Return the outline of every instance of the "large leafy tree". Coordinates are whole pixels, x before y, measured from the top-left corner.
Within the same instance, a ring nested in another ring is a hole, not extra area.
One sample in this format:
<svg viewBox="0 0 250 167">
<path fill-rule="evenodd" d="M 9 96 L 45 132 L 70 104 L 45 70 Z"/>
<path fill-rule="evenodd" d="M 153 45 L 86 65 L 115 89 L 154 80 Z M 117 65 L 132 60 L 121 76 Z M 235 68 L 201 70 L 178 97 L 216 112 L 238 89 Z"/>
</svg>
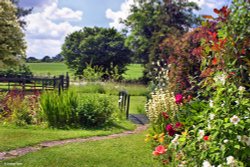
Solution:
<svg viewBox="0 0 250 167">
<path fill-rule="evenodd" d="M 131 52 L 128 48 L 126 48 L 124 44 L 125 40 L 125 36 L 116 30 L 112 28 L 105 28 L 93 27 L 95 28 L 84 27 L 82 30 L 74 32 L 66 37 L 65 42 L 62 47 L 61 55 L 65 57 L 66 63 L 70 68 L 74 70 L 76 75 L 82 75 L 83 71 L 89 63 L 93 66 L 97 66 L 102 67 L 104 71 L 108 71 L 108 72 L 113 70 L 112 68 L 116 66 L 118 67 L 118 73 L 121 74 L 125 71 L 125 66 L 130 62 L 130 58 Z"/>
<path fill-rule="evenodd" d="M 12 3 L 10 0 L 1 0 L 0 3 L 0 67 L 13 66 L 19 64 L 21 60 L 25 57 L 26 44 L 24 39 L 24 35 L 20 27 L 20 25 L 16 16 L 17 9 L 16 8 Z"/>
<path fill-rule="evenodd" d="M 135 0 L 136 4 L 132 7 L 130 16 L 123 22 L 129 27 L 130 34 L 126 41 L 126 45 L 134 51 L 136 56 L 143 62 L 141 63 L 147 64 L 147 70 L 150 70 L 151 66 L 151 62 L 160 59 L 160 52 L 159 44 L 170 34 L 180 35 L 183 34 L 196 24 L 198 23 L 197 17 L 193 14 L 193 10 L 199 10 L 196 4 L 191 2 L 180 0 Z"/>
</svg>

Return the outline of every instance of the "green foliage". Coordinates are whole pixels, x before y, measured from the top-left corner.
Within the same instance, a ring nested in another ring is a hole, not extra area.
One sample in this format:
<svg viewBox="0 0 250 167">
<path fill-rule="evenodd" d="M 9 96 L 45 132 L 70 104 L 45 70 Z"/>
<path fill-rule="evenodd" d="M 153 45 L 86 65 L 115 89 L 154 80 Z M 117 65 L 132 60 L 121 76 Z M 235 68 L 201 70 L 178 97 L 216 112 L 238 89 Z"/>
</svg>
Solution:
<svg viewBox="0 0 250 167">
<path fill-rule="evenodd" d="M 74 70 L 76 75 L 82 75 L 83 69 L 86 69 L 87 64 L 91 64 L 93 66 L 97 66 L 103 68 L 103 72 L 111 73 L 113 69 L 116 65 L 118 68 L 118 74 L 122 74 L 125 70 L 125 66 L 130 62 L 130 58 L 131 52 L 129 49 L 124 46 L 125 36 L 121 34 L 114 29 L 100 28 L 97 27 L 91 28 L 86 27 L 81 30 L 73 33 L 67 36 L 63 45 L 61 55 L 63 55 L 69 68 Z"/>
<path fill-rule="evenodd" d="M 85 94 L 87 95 L 84 95 L 79 104 L 77 110 L 79 119 L 79 123 L 81 127 L 97 127 L 102 126 L 109 122 L 113 119 L 112 115 L 116 113 L 117 113 L 118 109 L 114 104 L 113 102 L 114 98 L 113 100 L 110 96 L 101 96 L 96 94 L 92 95 L 88 94 L 90 95 Z"/>
<path fill-rule="evenodd" d="M 0 56 L 1 54 L 0 61 L 0 67 L 13 66 L 19 64 L 21 60 L 25 57 L 26 44 L 24 40 L 24 34 L 21 29 L 18 22 L 16 15 L 15 17 L 16 11 L 16 9 L 12 2 L 8 0 L 2 0 L 0 3 L 0 28 L 1 26 L 0 33 Z"/>
<path fill-rule="evenodd" d="M 188 31 L 188 29 L 197 23 L 196 16 L 192 13 L 193 9 L 198 9 L 197 5 L 194 3 L 180 0 L 176 1 L 172 0 L 168 1 L 154 0 L 138 0 L 132 8 L 131 13 L 128 17 L 124 22 L 130 30 L 130 34 L 126 40 L 126 44 L 131 50 L 135 51 L 136 57 L 142 62 L 146 65 L 146 70 L 144 75 L 147 75 L 147 77 L 151 78 L 149 72 L 152 68 L 150 63 L 160 58 L 160 50 L 159 45 L 165 37 L 166 37 L 170 34 L 182 34 Z"/>
<path fill-rule="evenodd" d="M 87 80 L 88 81 L 96 81 L 101 80 L 101 79 L 104 74 L 103 69 L 102 67 L 94 66 L 93 68 L 91 64 L 87 64 L 85 69 L 83 71 L 83 78 Z"/>
<path fill-rule="evenodd" d="M 25 77 L 32 76 L 33 74 L 30 69 L 28 65 L 27 67 L 24 63 L 23 65 L 19 65 L 18 67 L 12 68 L 1 69 L 0 72 L 0 77 Z"/>
<path fill-rule="evenodd" d="M 43 110 L 47 120 L 50 127 L 59 128 L 77 127 L 78 123 L 77 113 L 78 101 L 79 100 L 77 94 L 72 90 L 66 90 L 68 91 L 64 91 L 59 95 L 58 96 L 58 92 L 44 92 L 41 96 L 40 101 L 42 109 Z"/>
</svg>

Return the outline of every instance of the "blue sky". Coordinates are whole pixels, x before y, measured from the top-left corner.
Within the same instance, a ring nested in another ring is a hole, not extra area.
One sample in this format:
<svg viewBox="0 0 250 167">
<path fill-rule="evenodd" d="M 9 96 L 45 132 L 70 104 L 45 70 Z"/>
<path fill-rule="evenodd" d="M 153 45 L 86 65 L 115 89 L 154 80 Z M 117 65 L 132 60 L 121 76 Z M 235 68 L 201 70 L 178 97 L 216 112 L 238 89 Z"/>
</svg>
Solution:
<svg viewBox="0 0 250 167">
<path fill-rule="evenodd" d="M 120 18 L 125 19 L 129 14 L 130 5 L 134 3 L 134 0 L 20 0 L 20 5 L 24 7 L 33 7 L 33 12 L 25 18 L 27 25 L 25 33 L 28 47 L 27 52 L 27 57 L 34 57 L 41 58 L 46 55 L 50 56 L 54 56 L 59 53 L 60 53 L 61 47 L 64 41 L 66 35 L 69 34 L 86 26 L 91 27 L 95 26 L 106 27 L 113 27 L 120 30 L 125 26 L 119 23 Z M 197 14 L 212 14 L 213 8 L 219 8 L 230 3 L 230 0 L 189 0 L 192 1 L 197 2 L 201 9 Z"/>
</svg>

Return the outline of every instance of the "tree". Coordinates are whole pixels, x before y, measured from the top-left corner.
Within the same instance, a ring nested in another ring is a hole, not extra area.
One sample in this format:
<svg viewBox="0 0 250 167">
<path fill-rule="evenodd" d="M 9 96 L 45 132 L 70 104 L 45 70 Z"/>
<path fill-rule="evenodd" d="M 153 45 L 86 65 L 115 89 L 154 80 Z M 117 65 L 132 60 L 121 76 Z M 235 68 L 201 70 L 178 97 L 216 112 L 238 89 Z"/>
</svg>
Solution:
<svg viewBox="0 0 250 167">
<path fill-rule="evenodd" d="M 84 69 L 86 68 L 87 64 L 91 64 L 93 66 L 98 66 L 103 68 L 103 70 L 112 73 L 113 67 L 118 67 L 118 73 L 121 74 L 125 71 L 125 66 L 130 62 L 130 58 L 131 52 L 124 44 L 125 40 L 125 36 L 116 30 L 112 28 L 101 28 L 97 27 L 91 28 L 86 27 L 81 30 L 73 33 L 67 36 L 63 45 L 61 55 L 65 57 L 66 63 L 71 69 L 75 70 L 75 75 L 82 75 Z"/>
<path fill-rule="evenodd" d="M 160 59 L 160 52 L 159 44 L 170 34 L 181 35 L 188 31 L 191 27 L 195 25 L 198 21 L 197 17 L 193 14 L 193 10 L 198 8 L 196 4 L 191 2 L 180 0 L 136 0 L 136 5 L 132 6 L 131 13 L 128 17 L 124 22 L 127 26 L 130 31 L 130 35 L 128 37 L 126 41 L 126 45 L 132 50 L 136 53 L 136 57 L 141 60 L 145 64 L 147 64 L 147 72 L 150 71 L 151 66 L 152 62 Z"/>
<path fill-rule="evenodd" d="M 17 9 L 15 7 L 9 0 L 1 0 L 0 3 L 0 55 L 0 67 L 12 66 L 20 64 L 21 60 L 25 57 L 26 43 L 24 39 L 24 35 L 22 31 L 18 22 L 18 20 L 15 14 Z"/>
<path fill-rule="evenodd" d="M 51 62 L 51 60 L 50 56 L 44 56 L 41 60 L 41 62 Z"/>
<path fill-rule="evenodd" d="M 34 57 L 28 57 L 26 60 L 27 63 L 36 63 L 40 61 L 36 58 Z"/>
<path fill-rule="evenodd" d="M 26 23 L 22 18 L 27 15 L 31 13 L 32 12 L 32 8 L 26 9 L 23 8 L 19 6 L 19 0 L 11 0 L 12 3 L 15 4 L 16 8 L 17 6 L 16 17 L 18 18 L 20 26 L 24 29 L 26 24 Z"/>
<path fill-rule="evenodd" d="M 58 54 L 50 59 L 52 60 L 50 61 L 55 62 L 62 62 L 64 59 L 62 55 L 60 54 Z"/>
</svg>

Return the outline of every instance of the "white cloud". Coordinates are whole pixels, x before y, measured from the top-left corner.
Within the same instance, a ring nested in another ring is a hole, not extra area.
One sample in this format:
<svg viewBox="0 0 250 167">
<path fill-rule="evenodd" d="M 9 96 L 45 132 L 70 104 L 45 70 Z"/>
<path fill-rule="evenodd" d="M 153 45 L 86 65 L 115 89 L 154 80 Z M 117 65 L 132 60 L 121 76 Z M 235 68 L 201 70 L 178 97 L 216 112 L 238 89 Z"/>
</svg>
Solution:
<svg viewBox="0 0 250 167">
<path fill-rule="evenodd" d="M 27 52 L 27 56 L 29 57 L 31 56 L 41 58 L 46 55 L 53 56 L 59 53 L 65 37 L 66 35 L 82 28 L 72 25 L 69 21 L 78 21 L 82 19 L 82 11 L 74 11 L 68 8 L 59 8 L 57 0 L 52 1 L 47 1 L 49 2 L 36 10 L 39 12 L 35 12 L 25 17 L 27 23 L 26 32 L 25 30 L 28 47 Z"/>
<path fill-rule="evenodd" d="M 227 5 L 226 2 L 226 0 L 189 0 L 190 2 L 194 2 L 198 4 L 198 6 L 202 9 L 199 11 L 194 13 L 202 14 L 203 16 L 203 14 L 210 15 L 214 15 L 213 10 L 214 8 L 218 8 L 218 9 L 222 7 L 223 5 Z"/>
<path fill-rule="evenodd" d="M 135 4 L 134 0 L 125 0 L 121 5 L 120 10 L 118 11 L 114 11 L 111 9 L 110 8 L 106 10 L 106 18 L 110 19 L 113 21 L 109 23 L 109 26 L 112 27 L 116 28 L 117 30 L 121 30 L 125 27 L 124 24 L 120 23 L 121 19 L 126 19 L 130 14 L 131 5 L 134 5 Z"/>
</svg>

